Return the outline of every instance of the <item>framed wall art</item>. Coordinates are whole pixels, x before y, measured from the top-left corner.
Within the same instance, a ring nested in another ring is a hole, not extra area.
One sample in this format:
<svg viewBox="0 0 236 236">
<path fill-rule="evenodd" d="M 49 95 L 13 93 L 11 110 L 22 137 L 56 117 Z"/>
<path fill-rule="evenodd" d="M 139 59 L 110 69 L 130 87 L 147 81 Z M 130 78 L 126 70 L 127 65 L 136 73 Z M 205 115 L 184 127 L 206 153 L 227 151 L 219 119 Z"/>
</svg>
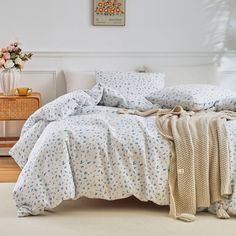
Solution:
<svg viewBox="0 0 236 236">
<path fill-rule="evenodd" d="M 92 0 L 94 1 L 93 8 L 93 13 L 94 17 L 93 18 L 95 27 L 96 26 L 125 26 L 125 19 L 126 11 L 125 7 L 126 1 L 124 0 Z"/>
</svg>

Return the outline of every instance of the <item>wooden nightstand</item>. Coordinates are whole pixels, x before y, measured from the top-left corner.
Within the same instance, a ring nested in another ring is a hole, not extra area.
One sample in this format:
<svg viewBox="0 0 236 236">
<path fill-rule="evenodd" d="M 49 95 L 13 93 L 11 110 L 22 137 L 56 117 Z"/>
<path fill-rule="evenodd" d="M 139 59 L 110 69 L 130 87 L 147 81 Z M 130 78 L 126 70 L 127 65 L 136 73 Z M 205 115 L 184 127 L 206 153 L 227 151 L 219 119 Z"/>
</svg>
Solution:
<svg viewBox="0 0 236 236">
<path fill-rule="evenodd" d="M 38 93 L 33 93 L 28 96 L 4 96 L 0 93 L 0 119 L 1 123 L 8 121 L 23 121 L 27 120 L 30 115 L 38 109 L 41 105 L 41 95 Z M 4 133 L 0 139 L 0 182 L 15 182 L 20 172 L 20 169 L 14 161 L 8 154 L 9 149 L 15 144 L 19 137 L 5 137 Z"/>
</svg>

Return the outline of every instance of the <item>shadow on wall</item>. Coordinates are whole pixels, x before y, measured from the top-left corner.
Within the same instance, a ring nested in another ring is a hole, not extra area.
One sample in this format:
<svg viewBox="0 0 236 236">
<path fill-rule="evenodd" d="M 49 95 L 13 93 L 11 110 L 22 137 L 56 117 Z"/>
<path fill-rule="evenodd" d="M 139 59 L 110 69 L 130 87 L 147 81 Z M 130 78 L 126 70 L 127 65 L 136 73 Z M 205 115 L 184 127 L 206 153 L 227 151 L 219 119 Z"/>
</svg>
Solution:
<svg viewBox="0 0 236 236">
<path fill-rule="evenodd" d="M 205 34 L 205 45 L 213 45 L 214 51 L 220 52 L 215 59 L 218 65 L 216 73 L 217 82 L 220 86 L 236 91 L 236 0 L 204 0 L 204 10 L 207 17 L 208 26 L 206 27 L 207 31 Z"/>
<path fill-rule="evenodd" d="M 205 45 L 213 45 L 214 51 L 223 52 L 225 48 L 225 44 L 227 40 L 227 34 L 229 25 L 231 8 L 231 0 L 204 0 L 204 6 L 203 6 L 205 13 L 207 17 L 207 22 L 205 23 L 209 25 L 204 29 L 207 29 L 207 32 L 204 32 L 205 37 Z"/>
<path fill-rule="evenodd" d="M 231 0 L 231 13 L 230 18 L 229 25 L 227 33 L 226 45 L 226 49 L 229 51 L 233 51 L 236 52 L 236 2 L 235 0 Z"/>
</svg>

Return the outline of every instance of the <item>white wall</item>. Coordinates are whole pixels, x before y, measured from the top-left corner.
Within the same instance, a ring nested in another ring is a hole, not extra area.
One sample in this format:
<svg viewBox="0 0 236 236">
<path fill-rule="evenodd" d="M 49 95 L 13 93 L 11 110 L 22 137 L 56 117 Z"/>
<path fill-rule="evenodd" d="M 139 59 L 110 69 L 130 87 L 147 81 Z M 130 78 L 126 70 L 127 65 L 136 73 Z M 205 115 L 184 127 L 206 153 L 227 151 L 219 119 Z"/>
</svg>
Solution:
<svg viewBox="0 0 236 236">
<path fill-rule="evenodd" d="M 217 51 L 222 50 L 225 38 L 230 9 L 229 4 L 230 0 L 145 0 L 127 0 L 126 27 L 96 27 L 92 25 L 92 0 L 42 0 L 38 1 L 26 0 L 2 0 L 0 19 L 1 24 L 0 39 L 0 45 L 3 46 L 16 39 L 21 41 L 25 50 L 35 52 L 33 60 L 27 64 L 26 70 L 32 70 L 37 72 L 43 70 L 55 70 L 57 74 L 57 96 L 65 93 L 65 84 L 62 69 L 69 68 L 83 70 L 106 69 L 133 70 L 142 65 L 146 65 L 150 71 L 162 71 L 167 73 L 167 84 L 203 82 L 214 82 L 214 59 L 217 55 Z M 38 73 L 38 80 L 42 75 Z M 37 76 L 33 76 L 35 81 Z M 38 90 L 38 85 L 34 87 Z"/>
<path fill-rule="evenodd" d="M 235 0 L 231 0 L 231 11 L 229 25 L 227 32 L 227 36 L 226 45 L 225 45 L 228 50 L 235 50 L 236 52 L 236 4 Z"/>
<path fill-rule="evenodd" d="M 94 27 L 92 24 L 92 0 L 42 0 L 38 1 L 26 0 L 1 0 L 1 31 L 0 44 L 6 43 L 10 40 L 19 39 L 24 43 L 26 49 L 35 51 L 141 51 L 204 51 L 212 51 L 216 50 L 218 46 L 214 35 L 224 37 L 225 25 L 229 15 L 228 0 L 150 0 L 126 0 L 127 4 L 126 27 Z M 217 21 L 221 21 L 221 27 L 217 27 Z"/>
<path fill-rule="evenodd" d="M 225 40 L 228 30 L 227 25 L 231 16 L 231 25 L 234 25 L 235 19 L 234 13 L 230 15 L 230 9 L 235 9 L 233 0 L 155 0 L 126 0 L 126 27 L 96 27 L 92 25 L 92 10 L 93 0 L 42 0 L 38 1 L 26 0 L 9 0 L 1 2 L 1 9 L 0 20 L 1 24 L 0 39 L 0 46 L 6 46 L 9 41 L 18 40 L 22 42 L 25 50 L 34 52 L 33 60 L 27 64 L 26 70 L 32 70 L 38 72 L 38 80 L 42 75 L 38 71 L 56 71 L 56 90 L 58 96 L 65 92 L 65 83 L 62 70 L 66 68 L 85 70 L 105 69 L 134 70 L 138 67 L 144 65 L 151 71 L 162 71 L 167 73 L 167 85 L 180 83 L 215 82 L 214 60 L 219 52 L 223 50 Z M 33 75 L 31 86 L 36 89 L 41 89 L 39 84 Z M 225 41 L 230 45 L 233 46 L 232 37 Z M 22 84 L 26 85 L 27 80 L 23 79 Z M 220 67 L 220 71 L 225 70 Z"/>
<path fill-rule="evenodd" d="M 92 0 L 42 0 L 38 1 L 26 0 L 8 0 L 1 2 L 1 10 L 0 19 L 1 24 L 0 39 L 0 45 L 3 46 L 16 39 L 22 41 L 24 50 L 36 53 L 32 61 L 28 63 L 26 69 L 35 71 L 48 70 L 57 71 L 57 92 L 58 96 L 65 92 L 65 84 L 62 69 L 67 68 L 85 70 L 105 69 L 134 70 L 138 67 L 144 65 L 151 71 L 162 71 L 167 73 L 167 84 L 204 82 L 213 83 L 215 74 L 214 60 L 217 56 L 217 52 L 222 51 L 227 33 L 227 25 L 230 18 L 230 9 L 236 9 L 230 4 L 235 2 L 231 0 L 153 0 L 126 0 L 126 27 L 96 27 L 92 25 Z M 39 86 L 34 75 L 34 80 L 31 84 L 37 90 Z M 231 25 L 235 23 L 234 12 L 231 16 Z M 228 44 L 233 45 L 232 38 L 229 39 Z M 28 80 L 21 82 L 25 85 Z M 42 73 L 38 73 L 39 80 Z"/>
<path fill-rule="evenodd" d="M 62 69 L 93 70 L 97 69 L 116 70 L 135 70 L 140 66 L 144 65 L 151 71 L 161 71 L 167 73 L 167 85 L 186 83 L 213 83 L 226 81 L 230 78 L 231 84 L 235 82 L 235 71 L 223 64 L 219 69 L 220 73 L 220 80 L 216 81 L 214 60 L 217 56 L 217 52 L 223 49 L 229 16 L 229 0 L 127 0 L 126 27 L 96 27 L 92 25 L 92 0 L 41 0 L 37 1 L 27 0 L 1 0 L 0 7 L 1 11 L 0 18 L 1 25 L 0 36 L 0 46 L 4 47 L 11 41 L 18 40 L 23 43 L 23 48 L 27 51 L 33 51 L 35 55 L 32 61 L 27 64 L 21 84 L 42 92 L 44 104 L 65 92 L 65 83 Z M 15 129 L 9 129 L 7 134 L 15 135 Z M 231 38 L 228 45 L 234 45 Z M 236 60 L 232 56 L 231 61 Z M 230 86 L 225 82 L 224 86 Z"/>
</svg>

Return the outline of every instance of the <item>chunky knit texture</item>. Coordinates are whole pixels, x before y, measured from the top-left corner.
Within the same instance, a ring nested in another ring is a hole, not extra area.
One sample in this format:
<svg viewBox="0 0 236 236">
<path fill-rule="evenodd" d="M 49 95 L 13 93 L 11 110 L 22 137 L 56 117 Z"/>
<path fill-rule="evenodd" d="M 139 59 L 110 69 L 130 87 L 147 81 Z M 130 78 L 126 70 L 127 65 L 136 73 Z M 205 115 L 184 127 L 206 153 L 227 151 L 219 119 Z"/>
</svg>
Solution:
<svg viewBox="0 0 236 236">
<path fill-rule="evenodd" d="M 201 112 L 197 113 L 184 111 L 180 105 L 171 110 L 154 109 L 146 112 L 139 112 L 135 111 L 130 114 L 145 116 L 156 114 L 157 116 L 156 123 L 162 135 L 169 140 L 172 146 L 172 156 L 170 161 L 169 172 L 170 204 L 170 215 L 178 219 L 186 221 L 192 221 L 198 207 L 208 207 L 213 203 L 222 201 L 227 197 L 232 194 L 230 183 L 230 176 L 229 155 L 227 133 L 225 123 L 227 120 L 236 118 L 236 113 L 230 112 Z M 229 218 L 223 208 L 217 214 L 219 218 Z"/>
</svg>

